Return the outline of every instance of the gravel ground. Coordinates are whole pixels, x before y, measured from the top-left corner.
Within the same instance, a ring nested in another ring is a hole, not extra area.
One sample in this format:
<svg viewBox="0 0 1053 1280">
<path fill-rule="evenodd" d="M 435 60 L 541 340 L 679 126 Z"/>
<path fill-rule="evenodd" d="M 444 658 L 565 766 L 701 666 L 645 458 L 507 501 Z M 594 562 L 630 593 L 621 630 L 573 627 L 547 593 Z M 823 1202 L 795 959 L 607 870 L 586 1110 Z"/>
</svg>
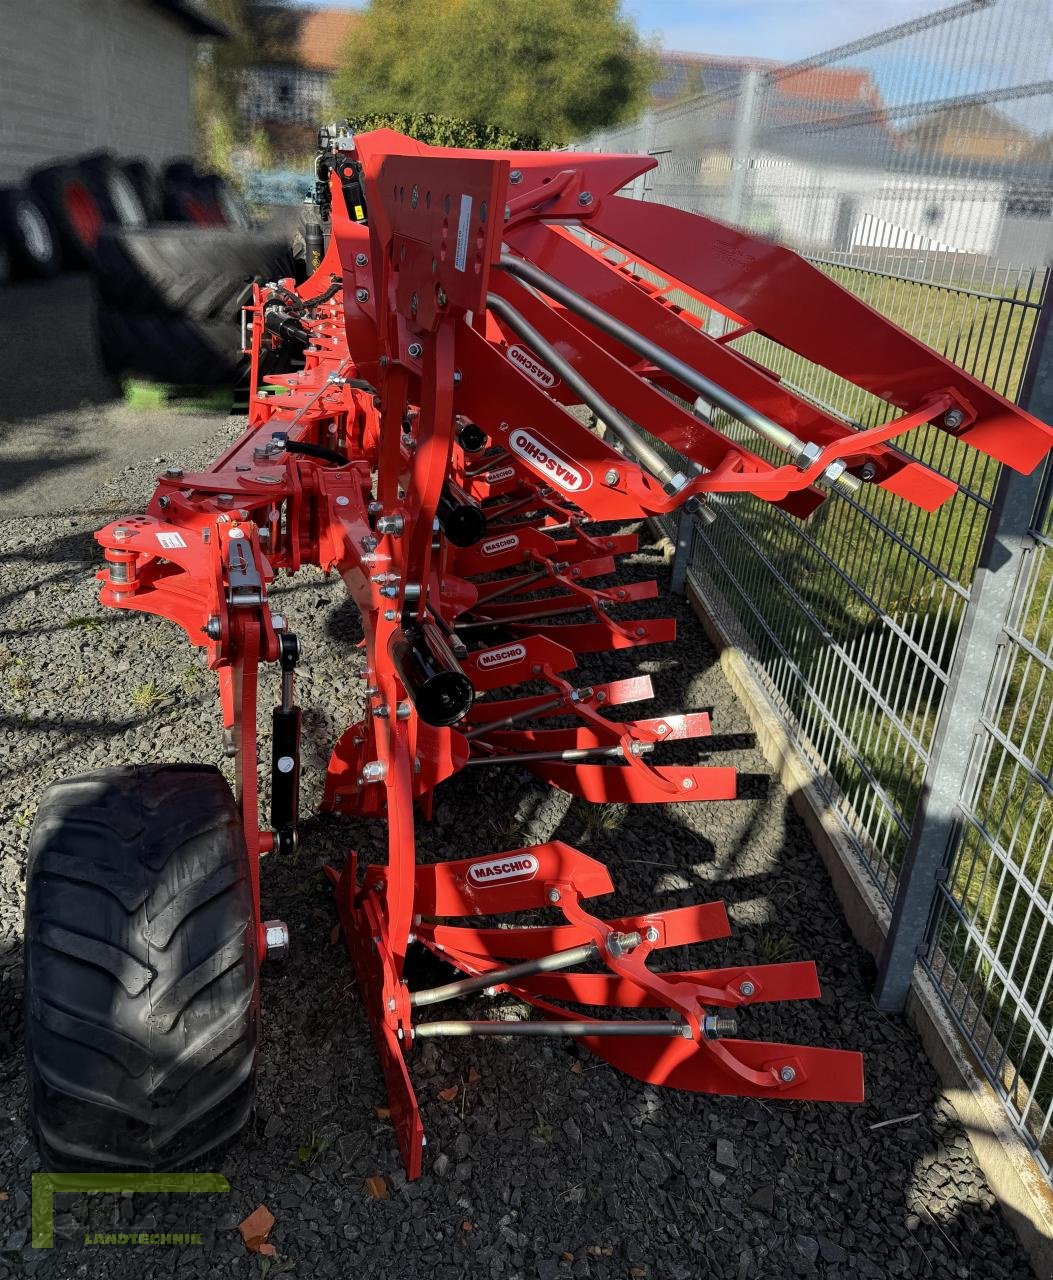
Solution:
<svg viewBox="0 0 1053 1280">
<path fill-rule="evenodd" d="M 94 527 L 147 500 L 162 449 L 85 490 L 90 506 L 0 521 L 0 770 L 0 1277 L 263 1276 L 523 1277 L 685 1278 L 930 1276 L 958 1280 L 1026 1277 L 1031 1269 L 994 1200 L 916 1038 L 901 1022 L 878 1015 L 867 998 L 872 964 L 849 935 L 817 854 L 758 750 L 699 626 L 679 601 L 667 606 L 682 619 L 678 644 L 590 660 L 582 679 L 646 670 L 656 678 L 653 711 L 712 708 L 714 759 L 741 769 L 743 798 L 727 804 L 639 807 L 600 825 L 581 805 L 514 770 L 462 773 L 441 788 L 433 824 L 421 833 L 422 858 L 464 856 L 559 837 L 609 861 L 618 887 L 607 914 L 725 897 L 735 936 L 683 958 L 696 965 L 815 958 L 825 987 L 822 1001 L 753 1010 L 743 1034 L 861 1049 L 867 1057 L 868 1101 L 856 1108 L 718 1099 L 642 1086 L 567 1043 L 452 1042 L 426 1044 L 411 1064 L 429 1139 L 424 1177 L 406 1184 L 389 1123 L 374 1111 L 385 1102 L 381 1077 L 345 953 L 331 938 L 336 915 L 319 865 L 353 846 L 376 857 L 383 829 L 314 815 L 330 743 L 360 707 L 358 624 L 339 583 L 307 571 L 273 594 L 305 645 L 299 696 L 305 707 L 304 800 L 308 815 L 299 853 L 263 864 L 264 912 L 289 921 L 294 949 L 288 963 L 264 970 L 264 1046 L 255 1119 L 237 1143 L 213 1163 L 232 1183 L 228 1196 L 63 1197 L 57 1203 L 59 1240 L 50 1255 L 28 1248 L 30 1176 L 39 1165 L 24 1123 L 20 939 L 26 845 L 39 794 L 53 777 L 136 760 L 220 760 L 212 678 L 169 623 L 101 609 L 96 599 Z M 172 418 L 157 416 L 155 439 L 170 441 L 162 461 L 200 466 L 241 428 L 236 419 L 214 419 L 210 437 L 171 450 Z M 203 1243 L 182 1248 L 85 1246 L 84 1232 L 200 1231 Z M 248 1255 L 235 1226 L 260 1203 L 276 1214 L 274 1260 Z M 662 576 L 660 552 L 645 545 L 629 572 Z M 388 1179 L 389 1198 L 371 1199 L 364 1180 L 379 1173 Z M 276 678 L 263 676 L 262 708 L 275 700 Z"/>
</svg>

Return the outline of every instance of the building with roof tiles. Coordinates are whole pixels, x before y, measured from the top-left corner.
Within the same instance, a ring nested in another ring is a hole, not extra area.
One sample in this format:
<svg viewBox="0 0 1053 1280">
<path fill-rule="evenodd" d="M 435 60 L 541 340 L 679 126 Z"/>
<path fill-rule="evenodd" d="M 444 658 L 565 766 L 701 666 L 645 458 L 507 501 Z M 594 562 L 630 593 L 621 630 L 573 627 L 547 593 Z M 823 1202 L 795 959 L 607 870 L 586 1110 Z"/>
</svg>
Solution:
<svg viewBox="0 0 1053 1280">
<path fill-rule="evenodd" d="M 276 153 L 299 158 L 313 149 L 318 129 L 330 111 L 329 88 L 350 33 L 360 18 L 355 12 L 260 4 L 253 6 L 250 18 L 258 50 L 258 62 L 244 74 L 241 104 L 246 124 L 263 129 Z"/>
</svg>

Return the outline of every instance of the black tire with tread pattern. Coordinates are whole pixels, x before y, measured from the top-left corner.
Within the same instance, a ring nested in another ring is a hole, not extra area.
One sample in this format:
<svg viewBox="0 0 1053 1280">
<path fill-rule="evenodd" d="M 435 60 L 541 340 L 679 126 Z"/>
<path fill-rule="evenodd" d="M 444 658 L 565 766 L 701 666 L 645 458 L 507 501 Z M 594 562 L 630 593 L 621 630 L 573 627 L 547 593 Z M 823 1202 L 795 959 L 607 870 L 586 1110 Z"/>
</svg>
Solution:
<svg viewBox="0 0 1053 1280">
<path fill-rule="evenodd" d="M 97 337 L 102 367 L 116 378 L 128 377 L 175 386 L 200 387 L 237 387 L 244 384 L 248 373 L 248 358 L 240 352 L 240 329 L 232 322 L 124 311 L 100 304 L 96 312 Z"/>
<path fill-rule="evenodd" d="M 240 324 L 240 306 L 251 297 L 251 280 L 269 281 L 293 275 L 294 265 L 290 238 L 286 234 L 248 229 L 206 228 L 180 224 L 140 229 L 106 229 L 97 244 L 97 274 L 100 297 L 108 305 L 129 312 L 158 313 L 187 316 L 196 319 L 223 319 Z"/>
<path fill-rule="evenodd" d="M 53 784 L 42 797 L 30 843 L 25 924 L 25 1009 L 30 1118 L 45 1169 L 166 1171 L 196 1162 L 240 1131 L 253 1106 L 259 1019 L 258 943 L 247 854 L 235 801 L 220 771 L 208 766 L 168 765 L 110 768 Z"/>
</svg>

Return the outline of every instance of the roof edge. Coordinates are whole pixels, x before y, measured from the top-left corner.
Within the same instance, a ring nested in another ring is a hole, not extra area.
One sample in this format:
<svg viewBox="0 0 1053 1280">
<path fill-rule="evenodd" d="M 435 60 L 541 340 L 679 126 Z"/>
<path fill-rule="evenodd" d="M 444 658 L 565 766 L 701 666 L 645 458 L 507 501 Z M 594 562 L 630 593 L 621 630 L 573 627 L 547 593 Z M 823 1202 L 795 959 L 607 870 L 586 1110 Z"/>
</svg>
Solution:
<svg viewBox="0 0 1053 1280">
<path fill-rule="evenodd" d="M 235 34 L 228 26 L 213 15 L 202 0 L 151 0 L 153 6 L 166 12 L 189 28 L 196 35 L 215 38 L 230 39 Z"/>
</svg>

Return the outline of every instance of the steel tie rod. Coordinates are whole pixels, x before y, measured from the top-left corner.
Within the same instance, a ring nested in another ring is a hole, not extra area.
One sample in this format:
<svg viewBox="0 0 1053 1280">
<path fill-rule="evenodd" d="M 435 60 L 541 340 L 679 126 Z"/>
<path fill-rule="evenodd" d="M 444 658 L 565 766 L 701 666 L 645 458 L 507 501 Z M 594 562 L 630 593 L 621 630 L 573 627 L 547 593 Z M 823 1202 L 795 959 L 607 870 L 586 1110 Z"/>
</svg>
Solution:
<svg viewBox="0 0 1053 1280">
<path fill-rule="evenodd" d="M 515 711 L 504 717 L 495 721 L 477 724 L 463 735 L 469 740 L 484 736 L 488 733 L 511 727 L 523 719 L 536 717 L 547 711 L 556 709 L 564 704 L 564 694 L 559 694 L 539 704 Z M 579 701 L 584 699 L 584 691 L 575 690 Z"/>
<path fill-rule="evenodd" d="M 625 447 L 661 482 L 667 492 L 676 493 L 686 482 L 686 477 L 672 468 L 629 421 L 561 355 L 551 343 L 507 300 L 495 294 L 488 294 L 487 307 L 503 318 L 512 330 L 543 359 L 546 363 L 614 433 Z"/>
<path fill-rule="evenodd" d="M 802 441 L 791 432 L 640 333 L 604 310 L 534 264 L 503 251 L 499 264 L 502 269 L 555 300 L 721 408 L 792 459 L 799 468 L 806 469 L 821 454 L 821 447 L 815 443 Z M 844 492 L 855 493 L 861 489 L 863 482 L 845 470 L 844 463 L 839 460 L 827 467 L 823 477 L 828 484 Z M 491 295 L 487 304 L 502 313 Z M 568 384 L 577 389 L 567 377 Z"/>
<path fill-rule="evenodd" d="M 578 748 L 556 751 L 519 752 L 490 756 L 470 756 L 464 763 L 464 767 L 527 763 L 553 761 L 575 763 L 579 762 L 588 763 L 596 759 L 609 759 L 626 758 L 621 746 Z M 653 753 L 655 746 L 653 742 L 634 740 L 631 744 L 631 755 L 642 756 Z"/>
<path fill-rule="evenodd" d="M 478 1036 L 566 1036 L 587 1037 L 591 1036 L 614 1037 L 636 1036 L 691 1037 L 690 1027 L 685 1023 L 656 1020 L 608 1020 L 556 1022 L 515 1020 L 511 1021 L 469 1021 L 465 1020 L 416 1024 L 412 1030 L 417 1038 Z"/>
<path fill-rule="evenodd" d="M 413 992 L 410 997 L 410 1006 L 416 1008 L 441 1003 L 512 982 L 517 979 L 543 973 L 557 972 L 591 960 L 599 952 L 596 943 L 590 942 L 573 948 L 559 951 L 498 970 L 465 978 L 434 988 Z M 625 936 L 630 941 L 635 940 L 635 944 L 639 943 L 639 934 Z M 632 949 L 625 943 L 623 950 Z"/>
</svg>

